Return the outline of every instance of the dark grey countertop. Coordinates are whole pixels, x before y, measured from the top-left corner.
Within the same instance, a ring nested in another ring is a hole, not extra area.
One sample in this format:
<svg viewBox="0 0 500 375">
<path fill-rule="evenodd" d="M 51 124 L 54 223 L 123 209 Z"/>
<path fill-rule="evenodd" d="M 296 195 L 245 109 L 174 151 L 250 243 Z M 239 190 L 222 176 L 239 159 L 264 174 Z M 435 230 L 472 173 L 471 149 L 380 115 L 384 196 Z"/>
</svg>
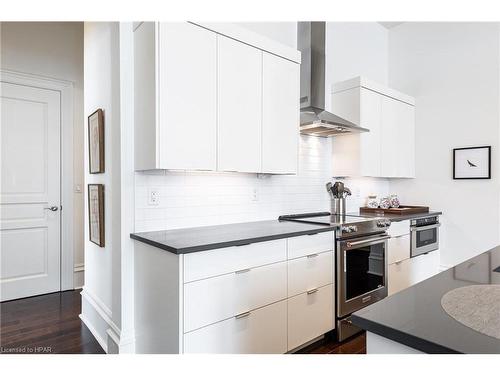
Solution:
<svg viewBox="0 0 500 375">
<path fill-rule="evenodd" d="M 386 218 L 392 221 L 399 221 L 408 220 L 427 217 L 431 216 L 442 215 L 442 212 L 438 211 L 430 211 L 426 213 L 411 214 L 405 215 L 398 215 L 400 214 L 392 215 L 383 215 L 366 213 L 362 213 L 358 212 L 353 213 L 353 215 L 358 215 L 363 217 L 372 218 Z"/>
<path fill-rule="evenodd" d="M 500 284 L 500 273 L 496 270 L 500 265 L 500 246 L 486 252 L 437 275 L 354 313 L 351 318 L 354 324 L 366 330 L 413 348 L 428 353 L 473 353 L 477 354 L 500 353 L 500 340 L 483 334 L 463 325 L 447 314 L 441 306 L 441 298 L 449 291 L 464 286 L 482 284 Z"/>
<path fill-rule="evenodd" d="M 137 233 L 130 234 L 130 237 L 134 239 L 176 254 L 182 254 L 233 246 L 239 246 L 251 243 L 267 241 L 284 238 L 335 230 L 335 225 L 328 226 L 286 221 L 270 220 L 268 221 L 262 221 L 232 224 L 191 228 Z"/>
</svg>

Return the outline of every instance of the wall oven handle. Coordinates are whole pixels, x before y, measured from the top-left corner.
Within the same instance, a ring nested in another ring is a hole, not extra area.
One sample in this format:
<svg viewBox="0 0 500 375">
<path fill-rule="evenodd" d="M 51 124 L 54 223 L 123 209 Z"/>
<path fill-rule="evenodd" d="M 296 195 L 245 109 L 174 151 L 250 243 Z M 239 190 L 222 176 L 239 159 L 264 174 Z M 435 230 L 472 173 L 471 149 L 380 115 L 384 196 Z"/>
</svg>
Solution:
<svg viewBox="0 0 500 375">
<path fill-rule="evenodd" d="M 387 240 L 388 239 L 392 237 L 388 235 L 386 235 L 378 237 L 363 240 L 355 241 L 348 241 L 347 243 L 347 247 L 351 247 L 368 243 L 375 243 L 379 241 Z"/>
<path fill-rule="evenodd" d="M 441 225 L 441 223 L 437 223 L 437 224 L 422 226 L 413 226 L 409 229 L 413 232 L 421 230 L 426 230 L 430 229 L 439 228 Z"/>
</svg>

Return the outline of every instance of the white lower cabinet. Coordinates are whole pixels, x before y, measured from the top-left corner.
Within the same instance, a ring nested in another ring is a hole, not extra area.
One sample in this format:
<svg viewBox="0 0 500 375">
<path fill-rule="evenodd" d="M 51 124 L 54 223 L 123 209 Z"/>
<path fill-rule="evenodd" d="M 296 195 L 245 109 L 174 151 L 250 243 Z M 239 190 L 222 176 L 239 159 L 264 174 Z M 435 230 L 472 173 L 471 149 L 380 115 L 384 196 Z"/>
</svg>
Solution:
<svg viewBox="0 0 500 375">
<path fill-rule="evenodd" d="M 288 299 L 288 350 L 292 350 L 320 336 L 334 328 L 333 290 L 332 284 L 296 296 Z"/>
<path fill-rule="evenodd" d="M 440 263 L 440 253 L 438 250 L 391 264 L 388 267 L 388 294 L 391 295 L 429 278 L 439 273 Z"/>
<path fill-rule="evenodd" d="M 281 301 L 255 310 L 244 316 L 231 318 L 223 321 L 191 332 L 184 335 L 184 353 L 258 354 L 278 354 L 287 352 L 287 301 Z"/>
<path fill-rule="evenodd" d="M 327 252 L 318 254 L 312 254 L 302 258 L 294 259 L 288 261 L 288 296 L 291 297 L 332 283 L 333 273 L 333 254 L 332 250 Z"/>
<path fill-rule="evenodd" d="M 221 320 L 226 319 L 287 298 L 287 261 L 236 272 L 229 274 L 184 284 L 184 332 L 188 332 Z"/>
<path fill-rule="evenodd" d="M 316 235 L 307 235 L 179 255 L 139 242 L 135 245 L 135 277 L 136 295 L 134 307 L 137 320 L 137 353 L 287 353 L 334 329 L 334 232 L 324 232 Z"/>
</svg>

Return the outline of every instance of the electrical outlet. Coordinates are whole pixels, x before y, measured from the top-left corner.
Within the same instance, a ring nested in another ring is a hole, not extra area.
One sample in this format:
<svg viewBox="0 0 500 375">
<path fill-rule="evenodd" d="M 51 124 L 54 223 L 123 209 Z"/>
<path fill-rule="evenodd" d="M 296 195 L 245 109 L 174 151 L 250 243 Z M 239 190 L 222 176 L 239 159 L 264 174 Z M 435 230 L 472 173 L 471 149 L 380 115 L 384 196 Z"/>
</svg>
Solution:
<svg viewBox="0 0 500 375">
<path fill-rule="evenodd" d="M 158 205 L 160 200 L 160 196 L 159 191 L 160 190 L 152 188 L 154 189 L 149 189 L 148 194 L 148 205 Z"/>
<path fill-rule="evenodd" d="M 252 193 L 252 201 L 254 201 L 255 202 L 259 200 L 259 195 L 258 188 L 253 188 Z"/>
</svg>

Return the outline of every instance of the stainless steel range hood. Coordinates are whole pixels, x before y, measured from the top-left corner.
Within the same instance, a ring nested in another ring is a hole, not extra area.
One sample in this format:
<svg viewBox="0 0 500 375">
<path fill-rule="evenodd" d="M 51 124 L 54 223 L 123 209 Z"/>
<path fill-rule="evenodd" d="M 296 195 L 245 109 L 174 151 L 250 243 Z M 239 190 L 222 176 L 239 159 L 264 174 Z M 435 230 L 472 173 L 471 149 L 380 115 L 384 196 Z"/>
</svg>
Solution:
<svg viewBox="0 0 500 375">
<path fill-rule="evenodd" d="M 367 132 L 370 131 L 325 110 L 326 42 L 326 22 L 298 22 L 298 48 L 301 52 L 302 56 L 302 61 L 300 69 L 300 132 L 303 134 L 308 134 L 325 137 L 356 133 Z"/>
</svg>

